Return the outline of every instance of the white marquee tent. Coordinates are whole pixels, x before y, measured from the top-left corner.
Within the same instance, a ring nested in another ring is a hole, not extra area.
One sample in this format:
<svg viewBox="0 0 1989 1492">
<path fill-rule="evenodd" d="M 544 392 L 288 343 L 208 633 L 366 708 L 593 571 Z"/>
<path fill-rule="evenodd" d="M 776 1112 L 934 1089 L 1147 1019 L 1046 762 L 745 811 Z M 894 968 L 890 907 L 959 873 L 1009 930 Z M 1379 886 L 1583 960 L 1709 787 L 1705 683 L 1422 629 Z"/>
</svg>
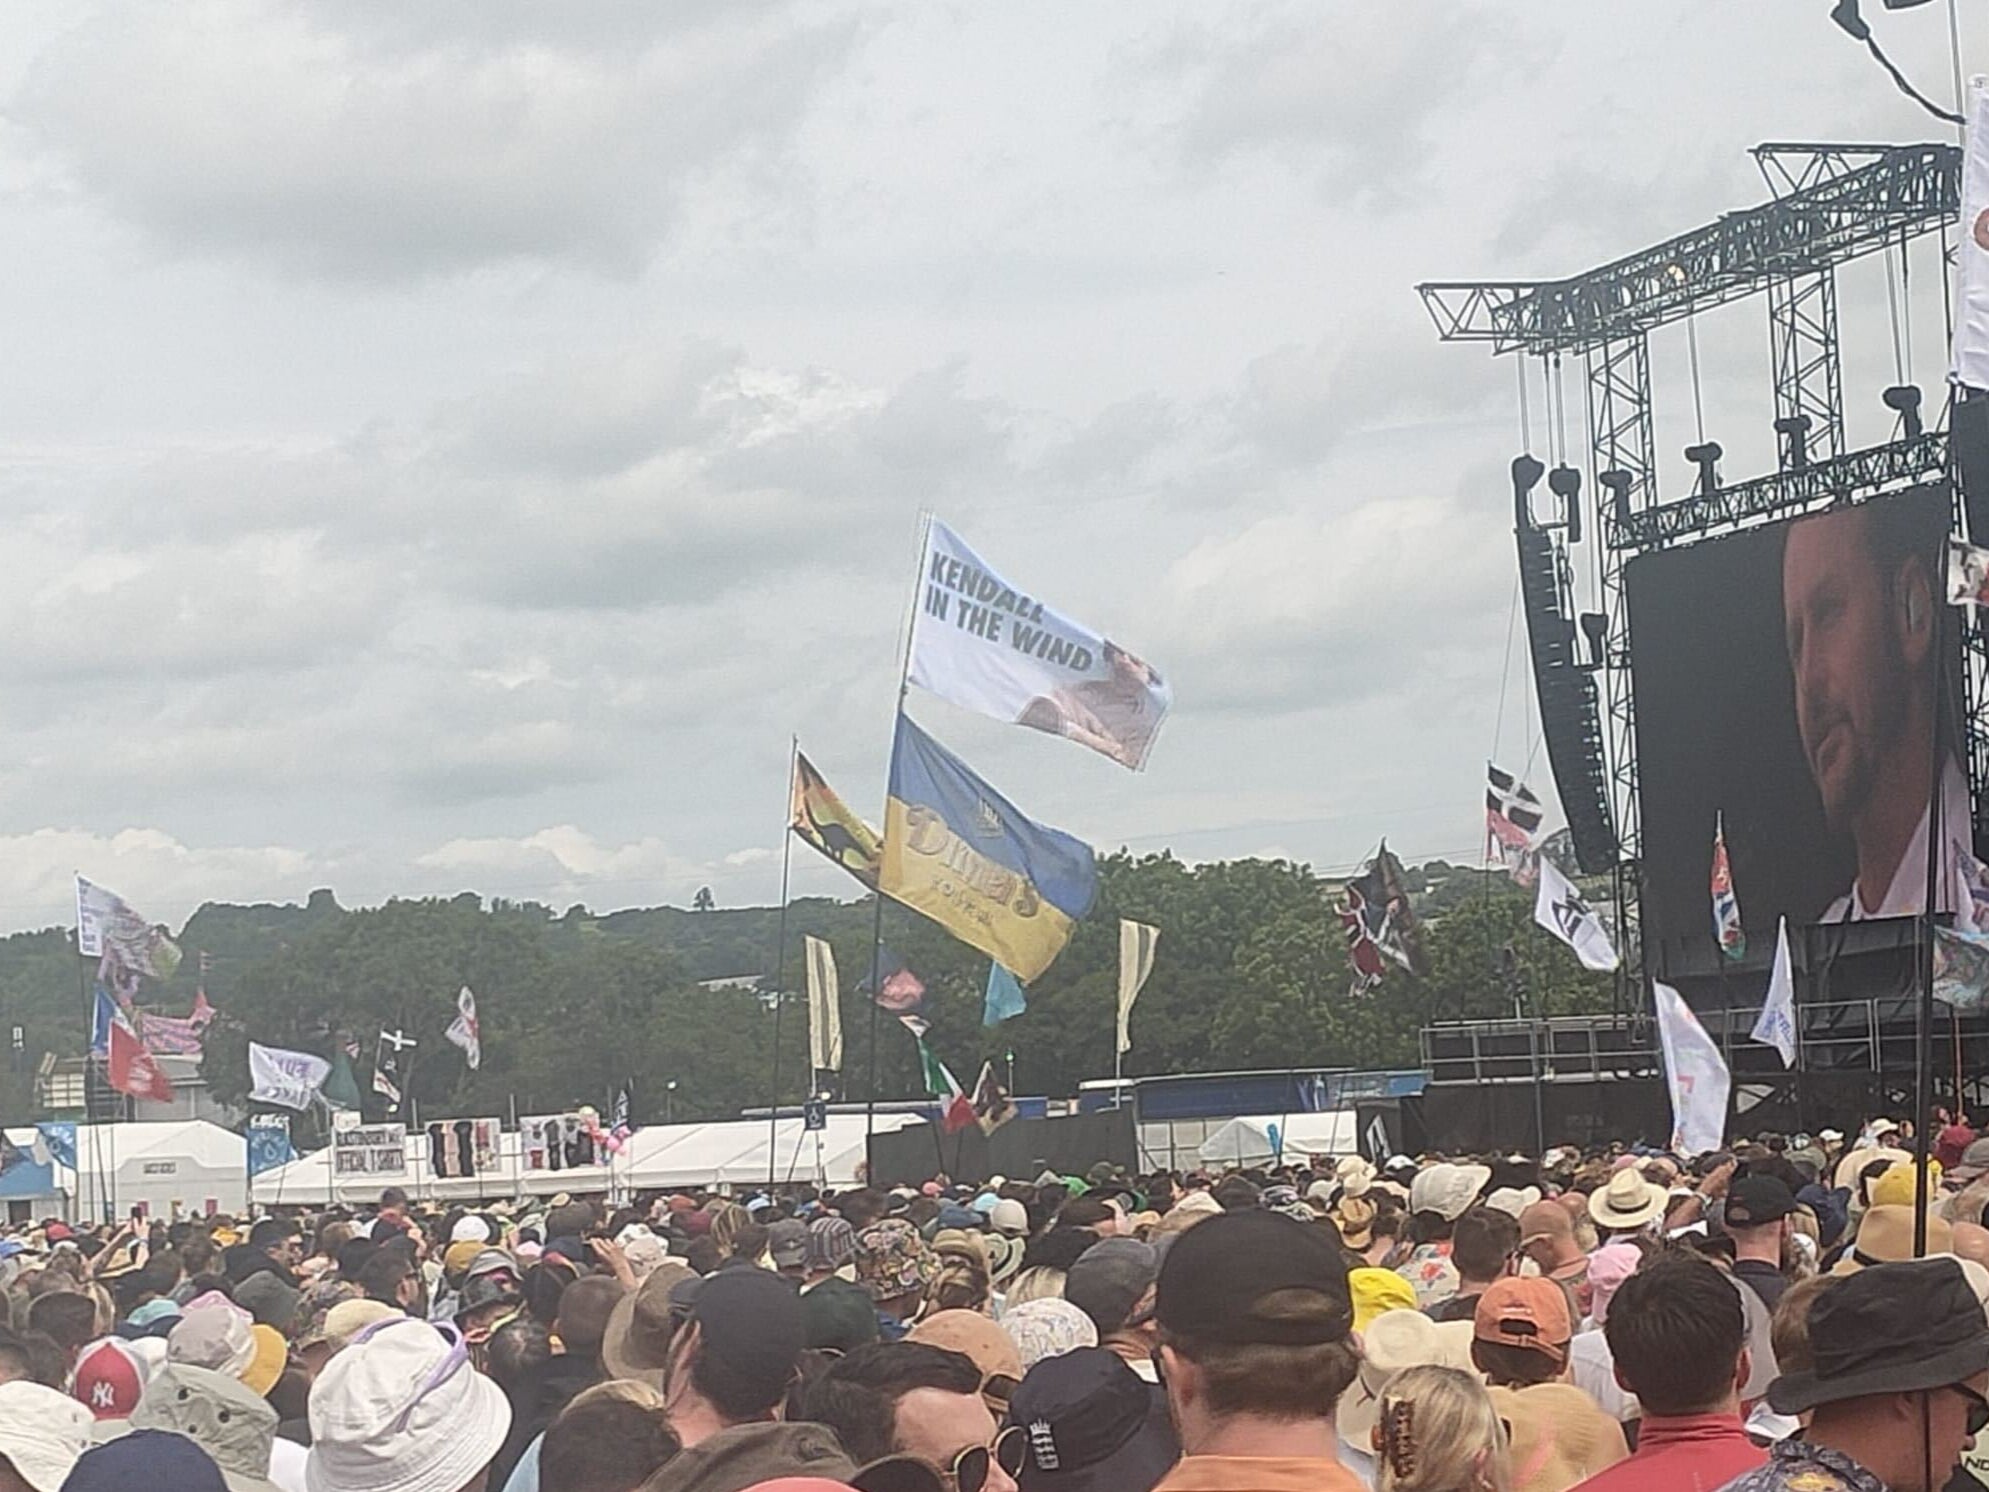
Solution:
<svg viewBox="0 0 1989 1492">
<path fill-rule="evenodd" d="M 1342 1111 L 1237 1117 L 1218 1129 L 1201 1145 L 1199 1153 L 1204 1164 L 1215 1166 L 1249 1166 L 1269 1163 L 1281 1155 L 1285 1161 L 1296 1162 L 1310 1156 L 1342 1156 L 1357 1153 L 1357 1116 L 1351 1111 Z M 1277 1129 L 1281 1145 L 1272 1144 L 1271 1130 Z"/>
<path fill-rule="evenodd" d="M 409 1136 L 405 1174 L 333 1180 L 330 1149 L 322 1149 L 255 1177 L 252 1196 L 259 1205 L 323 1205 L 335 1200 L 351 1205 L 375 1200 L 383 1186 L 399 1186 L 417 1200 L 468 1200 L 506 1195 L 549 1196 L 558 1193 L 626 1192 L 677 1186 L 748 1186 L 768 1179 L 769 1124 L 765 1119 L 653 1126 L 637 1130 L 610 1166 L 531 1172 L 518 1165 L 516 1133 L 501 1135 L 499 1169 L 487 1176 L 463 1179 L 436 1178 L 428 1166 L 426 1145 L 418 1131 Z M 818 1163 L 815 1136 L 806 1132 L 799 1117 L 780 1118 L 772 1134 L 773 1173 L 777 1181 L 814 1182 L 820 1174 L 830 1185 L 852 1186 L 866 1152 L 866 1120 L 864 1114 L 829 1114 Z M 874 1118 L 877 1132 L 890 1133 L 924 1120 L 917 1114 L 879 1112 Z"/>
<path fill-rule="evenodd" d="M 163 1218 L 216 1211 L 239 1212 L 245 1203 L 247 1182 L 244 1138 L 204 1119 L 77 1126 L 76 1167 L 53 1160 L 34 1169 L 47 1175 L 49 1188 L 39 1196 L 10 1192 L 8 1205 L 24 1216 L 58 1215 L 71 1219 L 99 1217 L 107 1208 L 120 1218 L 141 1204 L 150 1217 Z M 32 1126 L 6 1130 L 7 1138 L 29 1155 L 47 1150 Z"/>
</svg>

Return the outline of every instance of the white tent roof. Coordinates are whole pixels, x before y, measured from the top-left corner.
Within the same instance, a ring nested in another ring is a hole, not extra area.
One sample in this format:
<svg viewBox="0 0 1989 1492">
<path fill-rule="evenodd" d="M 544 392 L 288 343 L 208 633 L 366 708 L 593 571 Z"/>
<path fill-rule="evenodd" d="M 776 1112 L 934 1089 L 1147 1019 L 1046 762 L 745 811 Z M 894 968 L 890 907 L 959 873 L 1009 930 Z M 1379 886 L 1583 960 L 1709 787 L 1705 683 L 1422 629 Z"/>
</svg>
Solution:
<svg viewBox="0 0 1989 1492">
<path fill-rule="evenodd" d="M 384 1186 L 399 1185 L 416 1199 L 461 1200 L 514 1195 L 548 1196 L 561 1191 L 583 1193 L 668 1187 L 764 1184 L 769 1174 L 769 1124 L 764 1118 L 646 1127 L 633 1134 L 611 1166 L 551 1171 L 527 1171 L 515 1166 L 517 1136 L 509 1131 L 500 1138 L 501 1167 L 485 1177 L 438 1180 L 428 1169 L 426 1148 L 418 1131 L 409 1135 L 407 1172 L 401 1176 L 351 1178 L 339 1183 L 336 1200 L 355 1203 L 373 1201 Z M 334 1200 L 329 1149 L 321 1149 L 254 1178 L 253 1199 L 263 1205 L 321 1205 Z M 830 1185 L 852 1185 L 868 1148 L 865 1114 L 831 1114 L 822 1137 L 821 1168 Z M 773 1134 L 773 1175 L 778 1182 L 815 1180 L 817 1172 L 815 1141 L 797 1116 L 780 1118 Z M 878 1133 L 891 1133 L 924 1119 L 913 1113 L 877 1113 L 874 1124 Z"/>
<path fill-rule="evenodd" d="M 1280 1154 L 1288 1161 L 1311 1155 L 1345 1155 L 1357 1152 L 1357 1117 L 1352 1111 L 1236 1117 L 1216 1131 L 1200 1146 L 1199 1153 L 1204 1164 L 1219 1166 L 1245 1166 L 1270 1162 Z M 1269 1131 L 1278 1128 L 1283 1148 L 1272 1145 Z"/>
</svg>

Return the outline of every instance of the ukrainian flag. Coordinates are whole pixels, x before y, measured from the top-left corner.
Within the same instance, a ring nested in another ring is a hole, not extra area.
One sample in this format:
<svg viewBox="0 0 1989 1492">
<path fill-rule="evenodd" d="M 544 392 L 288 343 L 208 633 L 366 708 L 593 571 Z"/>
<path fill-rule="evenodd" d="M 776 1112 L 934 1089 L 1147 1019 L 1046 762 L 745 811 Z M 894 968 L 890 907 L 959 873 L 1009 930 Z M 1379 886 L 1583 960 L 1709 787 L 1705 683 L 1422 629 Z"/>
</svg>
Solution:
<svg viewBox="0 0 1989 1492">
<path fill-rule="evenodd" d="M 882 891 L 927 916 L 1029 983 L 1053 963 L 1096 900 L 1097 873 L 1092 849 L 1066 833 L 1034 823 L 901 713 L 897 723 L 884 828 L 880 883 Z"/>
</svg>

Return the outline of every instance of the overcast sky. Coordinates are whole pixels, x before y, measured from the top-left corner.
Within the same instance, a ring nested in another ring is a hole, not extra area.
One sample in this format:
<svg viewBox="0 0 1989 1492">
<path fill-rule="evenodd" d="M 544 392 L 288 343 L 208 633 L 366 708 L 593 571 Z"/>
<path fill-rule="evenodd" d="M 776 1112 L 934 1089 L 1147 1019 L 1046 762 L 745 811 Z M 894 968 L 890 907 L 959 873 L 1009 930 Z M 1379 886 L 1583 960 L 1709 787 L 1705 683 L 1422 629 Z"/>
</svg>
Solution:
<svg viewBox="0 0 1989 1492">
<path fill-rule="evenodd" d="M 1440 347 L 1412 287 L 1418 279 L 1564 275 L 1763 196 L 1746 148 L 1763 139 L 1945 139 L 1826 18 L 1826 0 L 1417 0 L 1410 4 L 749 3 L 745 0 L 5 2 L 0 95 L 0 927 L 68 921 L 74 869 L 175 923 L 203 901 L 290 899 L 327 884 L 348 904 L 456 889 L 596 907 L 776 898 L 789 733 L 861 810 L 877 814 L 919 511 L 931 507 L 1012 578 L 1148 655 L 1175 679 L 1177 710 L 1140 776 L 1075 747 L 915 697 L 913 712 L 1027 810 L 1106 849 L 1290 856 L 1343 870 L 1386 835 L 1408 859 L 1477 852 L 1483 758 L 1527 759 L 1523 654 L 1503 663 L 1515 585 L 1506 466 L 1521 439 L 1514 369 L 1477 347 Z M 1745 476 L 1769 461 L 1765 306 L 1753 301 L 1701 326 L 1709 425 Z M 1885 437 L 1875 394 L 1893 375 L 1883 278 L 1847 276 L 1854 439 Z M 1928 91 L 1949 97 L 1945 18 L 1937 5 L 1873 22 Z M 1690 486 L 1678 446 L 1693 435 L 1683 341 L 1654 344 L 1671 495 Z M 1916 260 L 1915 374 L 1937 389 L 1942 366 L 1937 263 Z M 848 894 L 834 869 L 797 857 L 796 892 Z"/>
</svg>

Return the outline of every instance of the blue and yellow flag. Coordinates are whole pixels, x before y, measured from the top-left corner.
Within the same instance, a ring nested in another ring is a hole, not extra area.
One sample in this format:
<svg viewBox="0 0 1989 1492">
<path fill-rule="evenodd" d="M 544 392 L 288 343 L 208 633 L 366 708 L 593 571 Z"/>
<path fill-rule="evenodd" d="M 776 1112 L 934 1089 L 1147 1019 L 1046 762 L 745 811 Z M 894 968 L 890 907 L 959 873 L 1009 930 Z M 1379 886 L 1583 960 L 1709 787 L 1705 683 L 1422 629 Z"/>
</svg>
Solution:
<svg viewBox="0 0 1989 1492">
<path fill-rule="evenodd" d="M 1028 983 L 1050 966 L 1096 898 L 1097 876 L 1092 849 L 1069 835 L 1033 822 L 901 713 L 897 723 L 884 828 L 880 883 L 883 892 L 924 914 Z"/>
</svg>

